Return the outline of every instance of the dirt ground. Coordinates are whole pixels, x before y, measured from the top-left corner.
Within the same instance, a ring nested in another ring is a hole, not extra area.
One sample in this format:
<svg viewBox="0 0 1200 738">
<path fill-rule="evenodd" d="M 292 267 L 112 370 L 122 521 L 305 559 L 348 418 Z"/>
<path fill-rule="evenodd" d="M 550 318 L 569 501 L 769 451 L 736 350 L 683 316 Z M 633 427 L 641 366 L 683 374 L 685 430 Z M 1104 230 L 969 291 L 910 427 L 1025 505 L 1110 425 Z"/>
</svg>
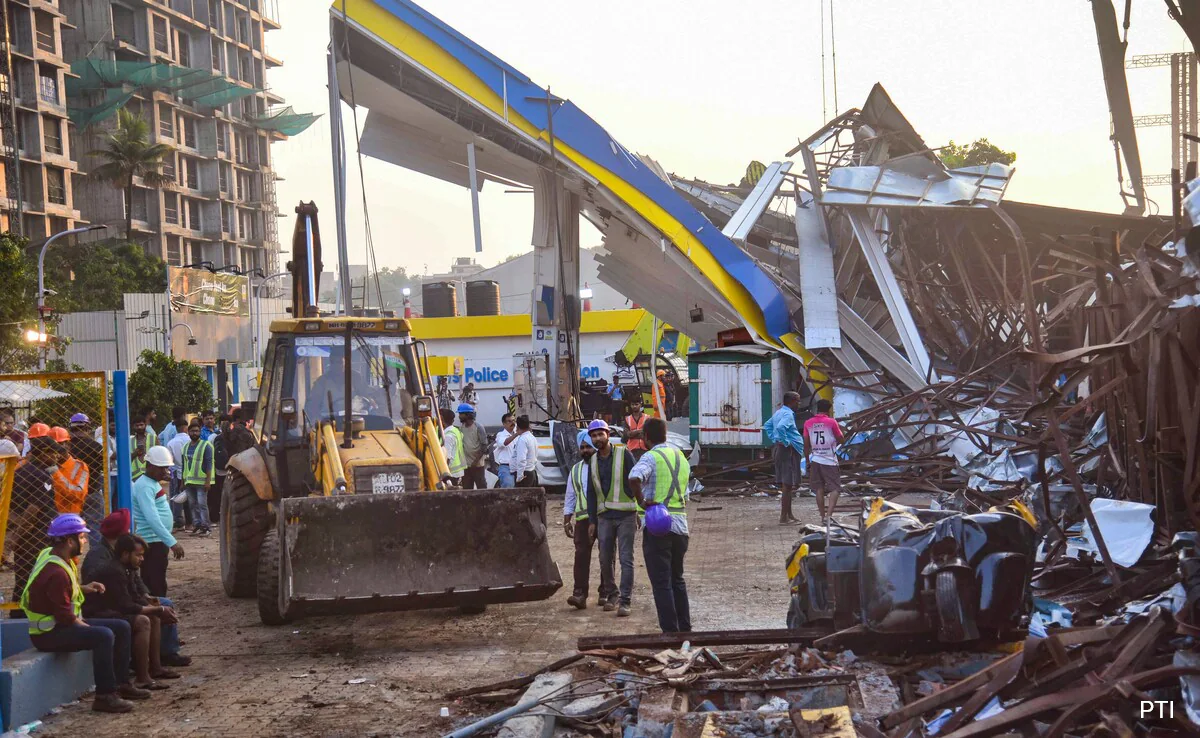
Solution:
<svg viewBox="0 0 1200 738">
<path fill-rule="evenodd" d="M 60 736 L 347 736 L 380 735 L 437 736 L 488 710 L 445 701 L 441 695 L 453 689 L 515 677 L 574 652 L 578 636 L 658 632 L 657 623 L 638 541 L 632 617 L 620 619 L 594 606 L 599 567 L 594 562 L 590 608 L 578 612 L 565 604 L 571 589 L 572 543 L 558 527 L 552 529 L 552 551 L 564 577 L 564 587 L 548 601 L 490 607 L 483 615 L 467 616 L 448 610 L 307 619 L 281 628 L 261 625 L 253 600 L 228 600 L 220 588 L 216 539 L 182 538 L 188 557 L 170 567 L 171 595 L 180 606 L 185 653 L 195 660 L 182 678 L 125 717 L 91 713 L 88 699 L 61 708 L 36 734 Z M 709 496 L 690 505 L 691 542 L 685 566 L 695 630 L 783 627 L 788 602 L 784 563 L 798 529 L 777 525 L 778 499 Z M 797 515 L 806 521 L 817 521 L 814 500 L 798 499 Z M 562 497 L 551 497 L 547 505 L 550 522 L 561 522 Z M 449 707 L 451 718 L 439 718 L 439 708 Z"/>
</svg>

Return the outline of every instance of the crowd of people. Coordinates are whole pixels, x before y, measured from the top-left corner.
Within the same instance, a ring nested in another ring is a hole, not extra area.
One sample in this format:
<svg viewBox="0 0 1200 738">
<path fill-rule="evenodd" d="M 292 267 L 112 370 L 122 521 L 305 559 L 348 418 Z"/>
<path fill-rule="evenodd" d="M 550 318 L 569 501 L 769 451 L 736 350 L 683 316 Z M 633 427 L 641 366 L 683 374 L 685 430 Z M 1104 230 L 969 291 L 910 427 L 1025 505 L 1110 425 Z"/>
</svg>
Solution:
<svg viewBox="0 0 1200 738">
<path fill-rule="evenodd" d="M 131 507 L 106 514 L 104 471 L 107 460 L 110 495 L 117 485 L 116 443 L 110 434 L 106 460 L 103 427 L 81 412 L 70 416 L 69 428 L 52 427 L 31 416 L 19 428 L 14 411 L 0 408 L 0 456 L 19 456 L 13 480 L 6 554 L 11 556 L 15 576 L 13 600 L 21 605 L 12 616 L 26 618 L 33 647 L 47 652 L 92 651 L 96 690 L 93 710 L 124 713 L 180 675 L 171 669 L 187 666 L 191 660 L 179 652 L 178 615 L 168 594 L 167 569 L 170 558 L 183 559 L 185 552 L 176 535 L 188 530 L 195 536 L 207 536 L 218 519 L 226 460 L 256 442 L 241 408 L 220 417 L 209 409 L 193 414 L 178 406 L 163 429 L 155 430 L 156 412 L 147 409 L 131 415 L 130 464 L 132 490 Z"/>
</svg>

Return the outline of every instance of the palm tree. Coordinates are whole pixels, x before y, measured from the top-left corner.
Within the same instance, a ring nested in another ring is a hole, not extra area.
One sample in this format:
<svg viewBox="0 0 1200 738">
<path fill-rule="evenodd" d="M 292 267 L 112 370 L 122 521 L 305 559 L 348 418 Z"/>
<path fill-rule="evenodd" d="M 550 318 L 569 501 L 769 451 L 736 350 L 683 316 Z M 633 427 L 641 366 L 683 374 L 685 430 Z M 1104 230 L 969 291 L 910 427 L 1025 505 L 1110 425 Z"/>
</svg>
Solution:
<svg viewBox="0 0 1200 738">
<path fill-rule="evenodd" d="M 132 238 L 132 228 L 134 179 L 139 176 L 147 187 L 156 188 L 162 187 L 173 181 L 162 173 L 163 159 L 174 150 L 168 144 L 150 144 L 150 124 L 141 116 L 123 108 L 118 111 L 118 127 L 108 135 L 105 148 L 89 153 L 106 161 L 89 173 L 93 178 L 111 183 L 125 192 L 126 214 L 126 238 Z"/>
</svg>

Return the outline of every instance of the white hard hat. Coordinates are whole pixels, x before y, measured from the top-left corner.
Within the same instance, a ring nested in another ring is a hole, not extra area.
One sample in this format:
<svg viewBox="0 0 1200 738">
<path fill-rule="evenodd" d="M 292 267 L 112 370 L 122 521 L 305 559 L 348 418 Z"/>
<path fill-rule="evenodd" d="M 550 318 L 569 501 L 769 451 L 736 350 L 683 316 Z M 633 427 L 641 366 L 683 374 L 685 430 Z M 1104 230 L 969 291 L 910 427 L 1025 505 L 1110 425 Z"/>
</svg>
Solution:
<svg viewBox="0 0 1200 738">
<path fill-rule="evenodd" d="M 162 445 L 152 447 L 146 451 L 145 460 L 147 464 L 159 467 L 170 467 L 174 465 L 174 460 L 171 451 Z"/>
</svg>

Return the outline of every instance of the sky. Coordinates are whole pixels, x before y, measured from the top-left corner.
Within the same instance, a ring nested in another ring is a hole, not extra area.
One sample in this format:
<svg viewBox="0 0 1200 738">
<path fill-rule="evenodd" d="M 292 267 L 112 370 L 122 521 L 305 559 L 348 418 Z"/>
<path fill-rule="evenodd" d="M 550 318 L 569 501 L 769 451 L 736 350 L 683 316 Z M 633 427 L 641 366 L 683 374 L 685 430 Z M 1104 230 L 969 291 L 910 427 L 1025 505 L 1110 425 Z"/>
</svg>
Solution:
<svg viewBox="0 0 1200 738">
<path fill-rule="evenodd" d="M 1121 212 L 1107 105 L 1088 0 L 741 0 L 607 0 L 601 4 L 556 0 L 425 0 L 423 7 L 557 95 L 571 99 L 630 150 L 653 157 L 672 173 L 724 184 L 738 181 L 750 160 L 775 161 L 822 125 L 822 37 L 825 43 L 825 109 L 834 117 L 833 54 L 836 49 L 837 111 L 860 106 L 874 83 L 879 82 L 930 146 L 985 138 L 1018 156 L 1007 199 L 1108 212 Z M 365 157 L 362 172 L 378 264 L 419 274 L 446 272 L 454 257 L 469 256 L 488 266 L 530 249 L 533 196 L 507 193 L 493 182 L 480 192 L 484 252 L 474 253 L 469 190 Z M 267 50 L 285 64 L 268 72 L 268 85 L 299 112 L 327 113 L 326 56 L 329 35 L 328 0 L 280 0 L 281 29 L 267 33 Z M 284 249 L 290 241 L 296 202 L 314 200 L 324 214 L 325 243 L 334 244 L 332 169 L 327 115 L 302 134 L 272 146 Z M 1159 1 L 1140 0 L 1134 4 L 1128 55 L 1192 50 Z M 350 263 L 366 263 L 363 208 L 350 107 L 345 107 L 349 184 L 348 226 Z M 1135 115 L 1170 112 L 1169 68 L 1128 70 Z M 1138 137 L 1146 174 L 1170 171 L 1169 128 L 1141 128 Z M 1148 191 L 1164 212 L 1170 209 L 1168 188 Z M 586 225 L 581 237 L 584 246 L 599 244 L 599 234 Z M 360 129 L 370 112 L 359 108 Z"/>
</svg>

